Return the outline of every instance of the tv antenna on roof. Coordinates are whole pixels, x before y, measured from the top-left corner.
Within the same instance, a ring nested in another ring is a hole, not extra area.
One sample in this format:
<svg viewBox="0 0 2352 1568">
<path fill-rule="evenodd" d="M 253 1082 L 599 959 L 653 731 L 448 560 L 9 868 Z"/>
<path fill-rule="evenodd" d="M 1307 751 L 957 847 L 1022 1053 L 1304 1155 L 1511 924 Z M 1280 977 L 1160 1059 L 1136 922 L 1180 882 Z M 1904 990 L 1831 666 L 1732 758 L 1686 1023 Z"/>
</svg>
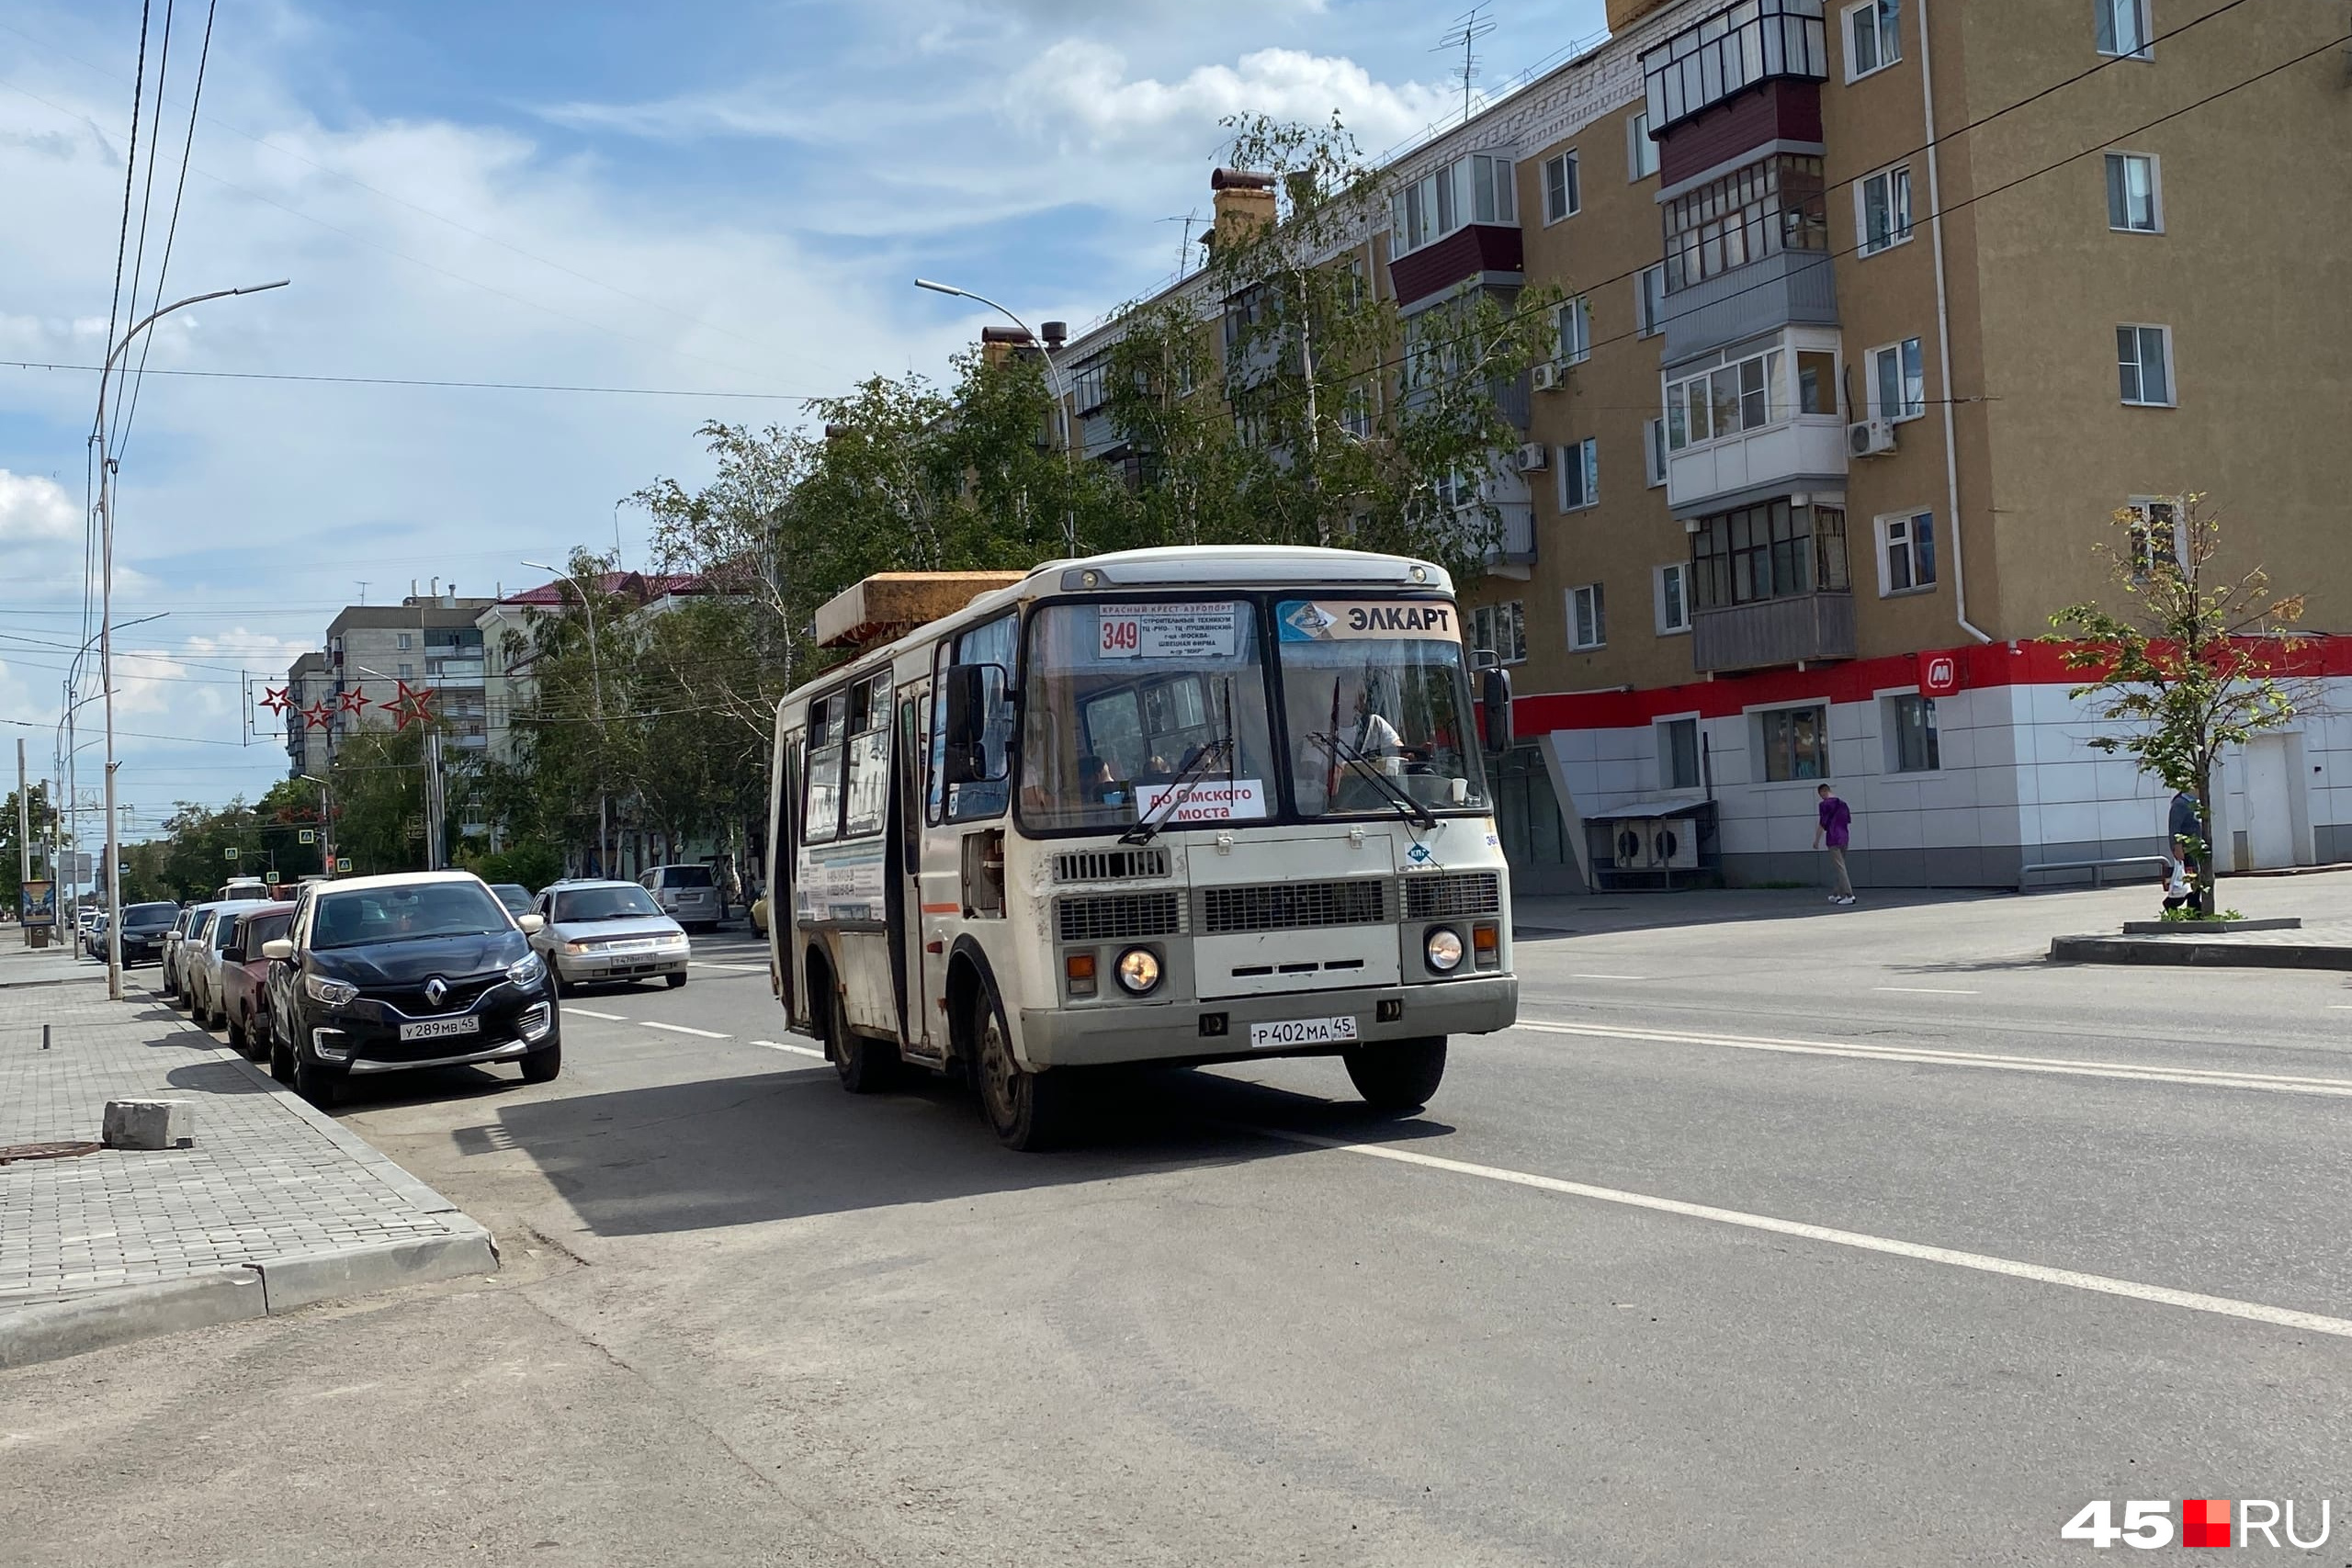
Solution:
<svg viewBox="0 0 2352 1568">
<path fill-rule="evenodd" d="M 367 589 L 369 585 L 369 580 L 354 580 L 358 591 L 358 604 L 363 606 L 367 604 L 366 594 Z"/>
<path fill-rule="evenodd" d="M 1444 53 L 1459 50 L 1462 57 L 1460 71 L 1464 98 L 1464 116 L 1466 123 L 1472 112 L 1475 82 L 1479 74 L 1476 52 L 1476 42 L 1495 30 L 1497 23 L 1483 15 L 1487 6 L 1481 4 L 1462 14 L 1433 51 Z"/>
<path fill-rule="evenodd" d="M 1177 280 L 1182 281 L 1188 274 L 1192 229 L 1200 223 L 1201 220 L 1196 209 L 1185 215 L 1162 218 L 1159 221 L 1181 223 L 1182 227 L 1176 272 Z"/>
</svg>

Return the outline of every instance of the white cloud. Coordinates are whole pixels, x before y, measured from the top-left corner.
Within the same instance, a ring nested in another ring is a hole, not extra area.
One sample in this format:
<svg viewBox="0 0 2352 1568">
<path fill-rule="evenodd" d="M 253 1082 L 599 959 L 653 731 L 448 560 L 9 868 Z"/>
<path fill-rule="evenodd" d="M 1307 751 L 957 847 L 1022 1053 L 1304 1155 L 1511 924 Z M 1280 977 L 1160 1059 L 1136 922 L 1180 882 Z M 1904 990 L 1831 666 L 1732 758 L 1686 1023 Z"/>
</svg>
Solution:
<svg viewBox="0 0 2352 1568">
<path fill-rule="evenodd" d="M 1317 122 L 1337 111 L 1367 152 L 1375 151 L 1439 119 L 1453 98 L 1442 85 L 1379 83 L 1367 69 L 1349 59 L 1273 47 L 1244 54 L 1232 65 L 1203 65 L 1172 81 L 1128 75 L 1125 56 L 1109 45 L 1068 39 L 1047 50 L 1017 80 L 1007 102 L 1014 114 L 1043 129 L 1057 119 L 1080 131 L 1096 150 L 1144 141 L 1161 142 L 1173 133 L 1195 142 L 1225 116 L 1261 112 L 1278 118 Z"/>
<path fill-rule="evenodd" d="M 80 531 L 79 509 L 58 482 L 43 476 L 17 474 L 0 468 L 0 542 L 14 544 L 53 541 L 77 536 Z"/>
</svg>

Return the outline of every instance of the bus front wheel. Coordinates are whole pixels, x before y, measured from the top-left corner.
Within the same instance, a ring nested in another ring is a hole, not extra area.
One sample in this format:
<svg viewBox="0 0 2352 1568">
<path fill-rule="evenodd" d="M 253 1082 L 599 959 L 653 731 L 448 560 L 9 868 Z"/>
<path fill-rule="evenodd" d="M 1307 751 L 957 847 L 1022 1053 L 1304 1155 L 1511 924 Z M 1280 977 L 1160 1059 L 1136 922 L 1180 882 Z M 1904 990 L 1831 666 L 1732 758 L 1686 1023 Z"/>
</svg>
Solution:
<svg viewBox="0 0 2352 1568">
<path fill-rule="evenodd" d="M 845 998 L 838 987 L 832 987 L 828 1037 L 841 1085 L 852 1094 L 875 1094 L 893 1088 L 900 1060 L 894 1046 L 853 1033 L 847 1019 Z"/>
<path fill-rule="evenodd" d="M 1442 1036 L 1355 1046 L 1343 1054 L 1348 1074 L 1362 1098 L 1375 1110 L 1395 1112 L 1418 1111 L 1433 1097 L 1443 1077 L 1447 1057 L 1447 1040 Z"/>
<path fill-rule="evenodd" d="M 998 1137 L 1008 1148 L 1026 1152 L 1050 1148 L 1067 1136 L 1073 1077 L 1069 1071 L 1038 1073 L 1025 1069 L 1015 1060 L 1000 1001 L 985 986 L 977 996 L 973 1032 L 979 1099 L 983 1111 Z"/>
</svg>

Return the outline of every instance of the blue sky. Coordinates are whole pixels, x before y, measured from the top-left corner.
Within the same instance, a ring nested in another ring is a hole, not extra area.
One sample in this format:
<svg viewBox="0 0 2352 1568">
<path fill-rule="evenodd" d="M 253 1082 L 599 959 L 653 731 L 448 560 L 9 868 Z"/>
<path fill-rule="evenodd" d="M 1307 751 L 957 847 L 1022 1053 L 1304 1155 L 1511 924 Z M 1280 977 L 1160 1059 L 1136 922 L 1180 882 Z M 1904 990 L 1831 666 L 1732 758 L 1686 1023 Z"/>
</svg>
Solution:
<svg viewBox="0 0 2352 1568">
<path fill-rule="evenodd" d="M 436 577 L 473 594 L 536 580 L 519 562 L 614 538 L 616 501 L 657 476 L 704 473 L 694 430 L 705 417 L 791 423 L 799 397 L 837 391 L 873 371 L 933 373 L 986 322 L 971 307 L 910 288 L 917 274 L 960 282 L 1037 320 L 1091 321 L 1173 271 L 1186 212 L 1205 212 L 1222 113 L 1342 114 L 1372 152 L 1410 137 L 1461 101 L 1437 42 L 1461 7 L 1382 0 L 882 0 L 649 6 L 628 0 L 220 0 L 165 296 L 289 276 L 292 288 L 192 309 L 158 328 L 149 368 L 672 388 L 695 397 L 610 396 L 149 377 L 120 457 L 117 619 L 165 614 L 121 636 L 122 795 L 152 824 L 178 800 L 254 795 L 285 772 L 278 746 L 242 746 L 241 671 L 280 672 L 367 580 L 373 603 Z M 139 24 L 137 0 L 6 0 L 0 30 L 0 360 L 94 365 L 105 347 Z M 0 367 L 0 719 L 27 720 L 35 772 L 47 773 L 64 666 L 80 634 L 84 471 L 96 377 Z M 1601 30 L 1600 0 L 1512 0 L 1481 47 L 1485 81 L 1498 84 Z M 203 14 L 202 0 L 179 0 L 146 274 L 153 288 Z M 624 552 L 640 557 L 641 518 L 620 512 Z M 165 0 L 153 0 L 151 77 Z"/>
</svg>

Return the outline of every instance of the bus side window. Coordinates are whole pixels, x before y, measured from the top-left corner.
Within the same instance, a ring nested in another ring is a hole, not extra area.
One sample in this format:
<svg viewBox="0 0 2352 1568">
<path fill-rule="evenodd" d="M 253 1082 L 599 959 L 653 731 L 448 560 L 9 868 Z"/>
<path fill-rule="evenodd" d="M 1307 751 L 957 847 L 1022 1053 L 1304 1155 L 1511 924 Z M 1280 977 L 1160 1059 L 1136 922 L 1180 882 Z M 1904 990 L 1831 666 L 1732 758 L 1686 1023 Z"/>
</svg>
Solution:
<svg viewBox="0 0 2352 1568">
<path fill-rule="evenodd" d="M 860 682 L 850 691 L 843 820 L 840 834 L 845 838 L 871 836 L 881 829 L 887 814 L 891 684 L 887 672 Z"/>
<path fill-rule="evenodd" d="M 842 774 L 845 746 L 848 694 L 844 691 L 809 704 L 806 805 L 802 840 L 808 844 L 829 843 L 839 837 L 842 802 Z"/>
<path fill-rule="evenodd" d="M 1001 817 L 1010 802 L 1011 780 L 1005 754 L 1011 744 L 1015 710 L 1013 674 L 1017 654 L 1018 615 L 1008 614 L 957 637 L 953 663 L 1000 665 L 1008 674 L 1005 695 L 989 719 L 984 739 L 991 780 L 959 784 L 946 807 L 946 819 L 957 823 Z M 944 696 L 935 696 L 934 728 L 942 723 Z M 935 694 L 944 692 L 944 681 L 935 687 Z"/>
<path fill-rule="evenodd" d="M 945 741 L 945 671 L 951 661 L 948 643 L 943 639 L 934 651 L 926 768 L 926 821 L 934 827 L 944 820 L 944 770 Z"/>
</svg>

